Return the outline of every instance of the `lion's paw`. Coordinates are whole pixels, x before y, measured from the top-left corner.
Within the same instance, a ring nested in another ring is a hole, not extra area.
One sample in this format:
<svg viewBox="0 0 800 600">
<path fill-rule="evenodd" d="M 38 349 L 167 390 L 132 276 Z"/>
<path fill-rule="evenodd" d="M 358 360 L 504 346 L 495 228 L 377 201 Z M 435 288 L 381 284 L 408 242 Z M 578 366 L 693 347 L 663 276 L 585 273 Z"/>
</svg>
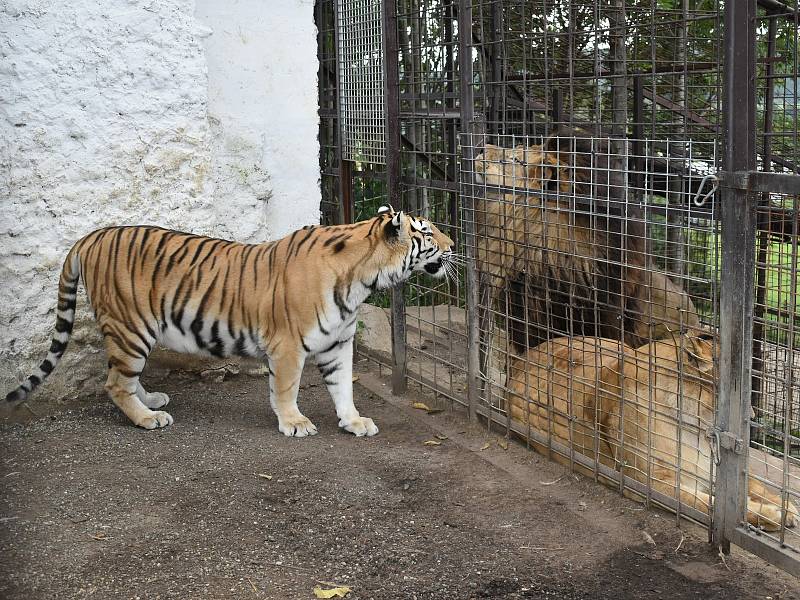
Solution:
<svg viewBox="0 0 800 600">
<path fill-rule="evenodd" d="M 781 506 L 773 502 L 765 501 L 761 498 L 751 498 L 748 501 L 748 521 L 750 524 L 760 528 L 768 532 L 772 532 L 780 530 L 783 511 Z M 796 525 L 798 518 L 798 510 L 793 504 L 789 503 L 785 518 L 786 527 L 792 528 Z"/>
<path fill-rule="evenodd" d="M 791 528 L 797 525 L 798 519 L 800 516 L 800 512 L 798 512 L 798 508 L 792 502 L 788 503 L 786 518 L 786 526 Z"/>
</svg>

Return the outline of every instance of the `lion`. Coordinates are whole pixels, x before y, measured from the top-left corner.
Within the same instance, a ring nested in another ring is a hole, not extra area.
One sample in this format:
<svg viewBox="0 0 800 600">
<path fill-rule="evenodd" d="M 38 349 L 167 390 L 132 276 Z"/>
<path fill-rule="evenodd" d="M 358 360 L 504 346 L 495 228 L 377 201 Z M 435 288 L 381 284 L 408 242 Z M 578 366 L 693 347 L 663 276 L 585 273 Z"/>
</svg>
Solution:
<svg viewBox="0 0 800 600">
<path fill-rule="evenodd" d="M 711 490 L 712 450 L 706 431 L 714 422 L 714 385 L 715 377 L 713 344 L 709 336 L 690 333 L 647 343 L 636 350 L 617 340 L 592 337 L 560 338 L 545 342 L 512 362 L 509 378 L 508 406 L 512 419 L 580 454 L 600 462 L 667 496 L 708 515 L 712 504 Z M 767 531 L 779 530 L 782 516 L 781 497 L 753 476 L 749 478 L 747 513 L 748 522 Z M 796 506 L 789 503 L 785 524 L 791 528 L 800 514 Z"/>
<path fill-rule="evenodd" d="M 638 207 L 624 199 L 624 188 L 618 172 L 611 168 L 611 157 L 604 142 L 581 137 L 565 137 L 563 132 L 551 136 L 540 146 L 507 149 L 487 144 L 475 161 L 476 181 L 487 186 L 486 198 L 476 198 L 474 214 L 477 240 L 477 267 L 490 291 L 489 307 L 499 301 L 509 318 L 507 326 L 511 344 L 520 353 L 556 335 L 584 335 L 623 340 L 634 347 L 677 330 L 701 329 L 700 320 L 691 298 L 664 273 L 656 271 L 644 250 L 645 232 L 644 220 Z M 542 197 L 517 192 L 545 192 Z"/>
</svg>

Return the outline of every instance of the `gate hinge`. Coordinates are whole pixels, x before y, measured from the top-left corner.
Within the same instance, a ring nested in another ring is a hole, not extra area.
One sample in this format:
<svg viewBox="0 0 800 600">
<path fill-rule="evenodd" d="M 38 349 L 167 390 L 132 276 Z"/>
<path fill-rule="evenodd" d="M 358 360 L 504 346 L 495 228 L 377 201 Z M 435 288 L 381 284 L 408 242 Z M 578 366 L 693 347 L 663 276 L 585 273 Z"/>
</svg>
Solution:
<svg viewBox="0 0 800 600">
<path fill-rule="evenodd" d="M 745 450 L 745 444 L 743 439 L 737 437 L 732 433 L 728 431 L 723 431 L 716 427 L 709 427 L 706 434 L 710 441 L 712 456 L 716 465 L 719 465 L 720 453 L 721 448 L 731 451 L 738 455 L 744 454 Z"/>
</svg>

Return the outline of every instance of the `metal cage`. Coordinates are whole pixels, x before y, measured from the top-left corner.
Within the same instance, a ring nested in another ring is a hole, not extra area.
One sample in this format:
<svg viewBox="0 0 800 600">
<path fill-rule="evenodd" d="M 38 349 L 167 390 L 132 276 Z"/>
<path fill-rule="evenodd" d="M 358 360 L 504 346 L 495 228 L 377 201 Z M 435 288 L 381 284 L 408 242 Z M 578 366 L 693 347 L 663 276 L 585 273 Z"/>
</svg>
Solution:
<svg viewBox="0 0 800 600">
<path fill-rule="evenodd" d="M 798 3 L 764 0 L 748 2 L 600 0 L 378 0 L 355 3 L 318 0 L 323 205 L 330 222 L 365 219 L 384 201 L 431 219 L 452 237 L 468 260 L 459 280 L 435 284 L 421 278 L 392 293 L 393 356 L 372 356 L 392 368 L 395 391 L 411 382 L 483 422 L 610 486 L 703 524 L 724 551 L 732 541 L 797 574 L 800 569 L 800 514 L 800 377 L 798 283 L 798 31 Z M 346 151 L 344 96 L 333 25 L 344 7 L 368 4 L 381 15 L 385 87 L 358 102 L 383 102 L 386 138 L 386 166 L 355 159 Z"/>
</svg>

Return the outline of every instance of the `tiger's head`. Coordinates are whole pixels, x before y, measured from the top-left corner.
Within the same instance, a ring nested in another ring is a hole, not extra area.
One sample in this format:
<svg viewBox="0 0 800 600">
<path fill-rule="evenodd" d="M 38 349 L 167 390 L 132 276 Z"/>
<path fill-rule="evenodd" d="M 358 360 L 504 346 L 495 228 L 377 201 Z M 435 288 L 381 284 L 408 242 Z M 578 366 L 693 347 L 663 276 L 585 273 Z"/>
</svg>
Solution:
<svg viewBox="0 0 800 600">
<path fill-rule="evenodd" d="M 454 242 L 444 234 L 429 220 L 409 215 L 402 211 L 396 211 L 390 206 L 382 206 L 377 213 L 385 219 L 384 232 L 387 239 L 393 244 L 401 244 L 406 247 L 399 276 L 404 280 L 414 272 L 423 272 L 437 278 L 448 276 L 454 277 L 458 257 L 453 251 Z"/>
</svg>

